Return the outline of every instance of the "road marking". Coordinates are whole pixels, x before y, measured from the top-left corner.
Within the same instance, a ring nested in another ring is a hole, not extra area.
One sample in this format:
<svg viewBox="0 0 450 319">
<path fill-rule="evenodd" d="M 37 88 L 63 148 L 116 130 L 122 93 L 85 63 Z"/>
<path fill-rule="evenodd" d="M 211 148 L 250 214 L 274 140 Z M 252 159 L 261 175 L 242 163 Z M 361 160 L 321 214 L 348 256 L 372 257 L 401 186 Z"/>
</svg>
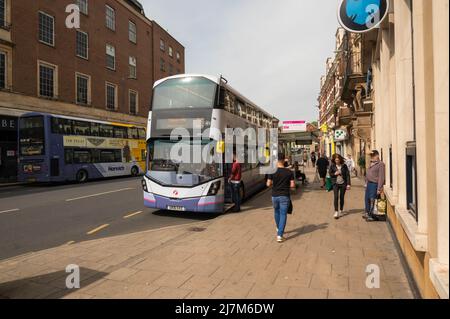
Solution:
<svg viewBox="0 0 450 319">
<path fill-rule="evenodd" d="M 87 235 L 91 235 L 96 233 L 110 226 L 109 224 L 105 224 L 103 225 L 98 227 L 88 232 L 87 231 Z"/>
<path fill-rule="evenodd" d="M 136 188 L 125 188 L 123 189 L 122 189 L 106 192 L 89 195 L 84 196 L 70 199 L 67 199 L 66 202 L 69 202 L 84 199 L 89 198 L 96 197 L 109 194 L 121 192 L 126 191 L 133 190 Z"/>
<path fill-rule="evenodd" d="M 137 211 L 139 212 L 131 213 L 123 217 L 125 219 L 127 219 L 133 217 L 137 215 L 139 215 L 143 213 L 143 211 Z"/>
<path fill-rule="evenodd" d="M 70 241 L 65 244 L 67 245 L 71 245 L 75 243 L 75 241 Z"/>
<path fill-rule="evenodd" d="M 9 209 L 11 210 L 0 211 L 0 214 L 2 214 L 14 212 L 20 211 L 20 209 Z"/>
</svg>

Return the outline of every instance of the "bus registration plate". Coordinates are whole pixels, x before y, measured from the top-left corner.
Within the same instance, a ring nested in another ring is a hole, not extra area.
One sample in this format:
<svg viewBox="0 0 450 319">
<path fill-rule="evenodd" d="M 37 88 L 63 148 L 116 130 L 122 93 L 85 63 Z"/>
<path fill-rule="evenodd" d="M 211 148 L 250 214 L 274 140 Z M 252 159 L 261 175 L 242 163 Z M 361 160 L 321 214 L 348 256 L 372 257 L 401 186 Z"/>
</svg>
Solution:
<svg viewBox="0 0 450 319">
<path fill-rule="evenodd" d="M 186 208 L 181 206 L 167 206 L 167 209 L 173 211 L 183 212 L 186 211 Z"/>
</svg>

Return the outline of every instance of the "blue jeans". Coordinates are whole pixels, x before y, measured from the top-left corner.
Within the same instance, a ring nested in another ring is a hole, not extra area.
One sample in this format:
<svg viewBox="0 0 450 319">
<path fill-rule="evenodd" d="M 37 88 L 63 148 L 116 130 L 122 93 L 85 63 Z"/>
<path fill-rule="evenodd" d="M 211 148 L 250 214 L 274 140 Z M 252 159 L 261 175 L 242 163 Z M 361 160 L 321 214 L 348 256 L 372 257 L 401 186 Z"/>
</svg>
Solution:
<svg viewBox="0 0 450 319">
<path fill-rule="evenodd" d="M 365 194 L 365 211 L 368 215 L 372 215 L 374 203 L 378 196 L 378 185 L 375 183 L 369 183 L 371 182 L 367 183 L 367 186 Z"/>
<path fill-rule="evenodd" d="M 287 216 L 290 203 L 290 198 L 286 196 L 282 196 L 278 197 L 272 197 L 272 200 L 275 213 L 275 220 L 278 230 L 278 236 L 283 236 L 284 234 L 287 221 Z"/>
<path fill-rule="evenodd" d="M 241 208 L 241 197 L 240 190 L 241 184 L 231 183 L 231 191 L 233 203 L 235 204 L 235 206 L 233 210 L 235 212 L 240 212 Z"/>
</svg>

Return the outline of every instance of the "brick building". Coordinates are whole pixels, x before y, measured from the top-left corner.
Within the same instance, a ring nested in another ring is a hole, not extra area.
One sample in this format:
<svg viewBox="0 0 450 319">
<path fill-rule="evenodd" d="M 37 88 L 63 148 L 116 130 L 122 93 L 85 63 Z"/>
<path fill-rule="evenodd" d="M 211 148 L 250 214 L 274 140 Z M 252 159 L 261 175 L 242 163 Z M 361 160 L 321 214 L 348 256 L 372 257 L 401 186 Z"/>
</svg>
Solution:
<svg viewBox="0 0 450 319">
<path fill-rule="evenodd" d="M 35 1 L 21 0 L 0 0 L 0 122 L 6 123 L 4 129 L 0 124 L 0 180 L 8 175 L 13 175 L 13 163 L 18 161 L 15 155 L 17 144 L 14 129 L 17 129 L 17 116 L 30 111 L 47 112 L 64 115 L 106 120 L 124 123 L 144 125 L 151 106 L 152 85 L 157 79 L 185 72 L 184 61 L 184 47 L 158 24 L 145 16 L 142 5 L 137 0 L 39 0 Z M 65 22 L 71 11 L 66 12 L 66 7 L 75 3 L 80 7 L 80 29 L 68 28 Z"/>
</svg>

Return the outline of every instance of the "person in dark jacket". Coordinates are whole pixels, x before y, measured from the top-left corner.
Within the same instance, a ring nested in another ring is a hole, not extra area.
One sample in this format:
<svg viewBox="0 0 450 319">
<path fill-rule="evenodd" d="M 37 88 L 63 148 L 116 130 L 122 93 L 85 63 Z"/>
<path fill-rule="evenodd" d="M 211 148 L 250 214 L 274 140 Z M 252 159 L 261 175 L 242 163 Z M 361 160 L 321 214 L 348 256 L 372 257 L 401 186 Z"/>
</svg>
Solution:
<svg viewBox="0 0 450 319">
<path fill-rule="evenodd" d="M 342 215 L 344 210 L 345 198 L 346 191 L 350 190 L 351 186 L 351 178 L 350 171 L 348 167 L 345 163 L 345 159 L 339 154 L 335 154 L 332 158 L 332 163 L 330 167 L 329 172 L 332 181 L 334 194 L 334 203 L 335 211 L 334 218 L 339 219 Z"/>
<path fill-rule="evenodd" d="M 326 181 L 327 171 L 329 166 L 329 162 L 325 155 L 323 154 L 319 154 L 319 158 L 316 164 L 317 166 L 317 170 L 319 174 L 320 178 L 322 182 L 321 188 L 323 189 L 325 187 Z"/>
</svg>

